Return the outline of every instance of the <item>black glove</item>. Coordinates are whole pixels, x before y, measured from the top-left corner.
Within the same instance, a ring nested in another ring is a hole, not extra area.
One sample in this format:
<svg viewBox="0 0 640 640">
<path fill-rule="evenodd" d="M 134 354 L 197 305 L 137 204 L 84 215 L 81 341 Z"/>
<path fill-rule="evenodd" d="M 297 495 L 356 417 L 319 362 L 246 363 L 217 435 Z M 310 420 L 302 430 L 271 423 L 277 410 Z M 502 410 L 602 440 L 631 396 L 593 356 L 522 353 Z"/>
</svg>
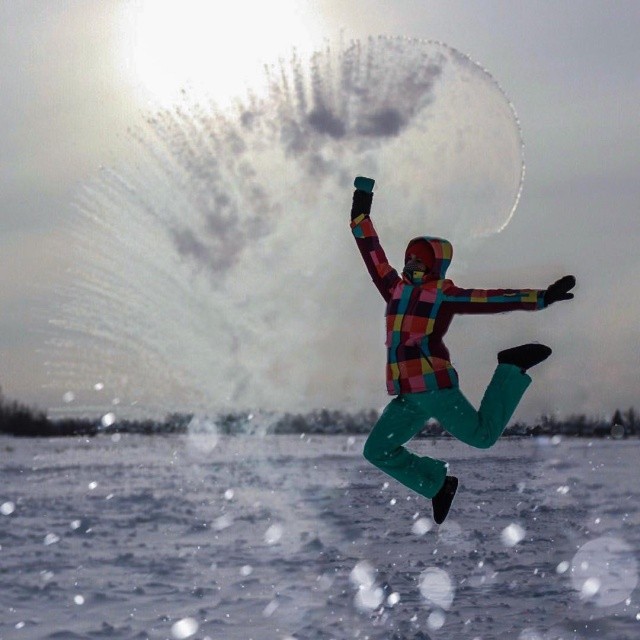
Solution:
<svg viewBox="0 0 640 640">
<path fill-rule="evenodd" d="M 369 215 L 370 213 L 372 203 L 373 193 L 355 189 L 353 197 L 353 202 L 351 212 L 351 221 L 362 214 Z"/>
<path fill-rule="evenodd" d="M 567 292 L 575 286 L 576 282 L 575 276 L 568 275 L 558 280 L 548 287 L 544 295 L 544 303 L 545 307 L 555 302 L 562 300 L 568 300 L 573 299 L 574 295 Z"/>
</svg>

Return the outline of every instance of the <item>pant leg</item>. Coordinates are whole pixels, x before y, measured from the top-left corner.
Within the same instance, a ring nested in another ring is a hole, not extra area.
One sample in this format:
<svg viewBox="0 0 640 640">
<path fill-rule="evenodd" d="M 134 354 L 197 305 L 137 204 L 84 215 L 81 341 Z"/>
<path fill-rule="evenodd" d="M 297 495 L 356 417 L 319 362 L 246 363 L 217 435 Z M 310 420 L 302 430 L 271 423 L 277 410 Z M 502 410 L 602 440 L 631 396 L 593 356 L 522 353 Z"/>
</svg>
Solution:
<svg viewBox="0 0 640 640">
<path fill-rule="evenodd" d="M 431 416 L 427 402 L 419 404 L 414 401 L 414 396 L 435 394 L 439 392 L 428 392 L 424 394 L 412 394 L 400 395 L 390 402 L 373 428 L 365 444 L 364 451 L 365 458 L 380 469 L 412 490 L 428 498 L 433 497 L 442 487 L 446 474 L 446 464 L 442 461 L 425 456 L 420 457 L 401 446 L 415 436 L 424 426 L 427 419 Z"/>
<path fill-rule="evenodd" d="M 445 430 L 461 441 L 478 448 L 489 448 L 498 440 L 527 388 L 531 382 L 531 378 L 514 365 L 498 364 L 481 402 L 480 409 L 476 411 L 459 389 L 446 389 L 438 392 L 438 400 L 432 406 L 433 415 Z"/>
</svg>

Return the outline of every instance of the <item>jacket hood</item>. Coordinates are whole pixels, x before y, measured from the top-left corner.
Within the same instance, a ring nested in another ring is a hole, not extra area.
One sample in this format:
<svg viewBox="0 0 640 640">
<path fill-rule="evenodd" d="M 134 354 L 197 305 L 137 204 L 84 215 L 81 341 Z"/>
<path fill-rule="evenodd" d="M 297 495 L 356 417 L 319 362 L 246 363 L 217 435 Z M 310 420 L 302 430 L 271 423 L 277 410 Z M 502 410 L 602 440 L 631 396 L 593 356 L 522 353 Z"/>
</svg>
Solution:
<svg viewBox="0 0 640 640">
<path fill-rule="evenodd" d="M 434 262 L 431 268 L 426 273 L 409 269 L 405 269 L 403 273 L 413 282 L 417 280 L 432 279 L 444 279 L 448 268 L 452 259 L 453 249 L 451 244 L 448 240 L 440 238 L 427 236 L 423 236 L 413 239 L 409 242 L 408 246 L 417 240 L 425 241 L 431 246 L 434 256 Z"/>
</svg>

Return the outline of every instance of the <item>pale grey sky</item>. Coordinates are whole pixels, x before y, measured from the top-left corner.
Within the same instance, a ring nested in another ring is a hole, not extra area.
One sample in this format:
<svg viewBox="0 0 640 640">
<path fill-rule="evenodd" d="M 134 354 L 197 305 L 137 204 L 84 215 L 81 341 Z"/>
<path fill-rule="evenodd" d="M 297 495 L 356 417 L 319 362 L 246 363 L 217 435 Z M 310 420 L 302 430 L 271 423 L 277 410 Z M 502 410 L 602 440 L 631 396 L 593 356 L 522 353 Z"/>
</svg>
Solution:
<svg viewBox="0 0 640 640">
<path fill-rule="evenodd" d="M 501 333 L 549 343 L 556 352 L 540 370 L 516 417 L 532 420 L 543 412 L 609 414 L 617 407 L 639 406 L 640 304 L 634 292 L 640 264 L 639 240 L 640 90 L 640 3 L 633 1 L 399 1 L 392 2 L 322 0 L 300 4 L 300 20 L 315 23 L 310 36 L 318 42 L 342 30 L 347 38 L 382 34 L 442 41 L 464 52 L 491 72 L 512 100 L 520 118 L 525 143 L 526 177 L 518 212 L 506 230 L 468 251 L 454 275 L 458 284 L 470 286 L 542 286 L 569 272 L 579 278 L 575 301 L 526 317 L 509 315 L 462 321 L 451 328 L 448 341 L 470 399 L 478 401 L 487 382 Z M 0 0 L 0 351 L 0 384 L 7 395 L 45 407 L 62 405 L 60 390 L 48 389 L 45 341 L 48 320 L 59 312 L 53 288 L 63 282 L 69 264 L 56 248 L 72 242 L 69 211 L 75 190 L 118 156 L 119 146 L 144 103 L 123 50 L 128 46 L 132 3 L 96 1 L 18 2 Z M 270 44 L 268 33 L 282 45 L 302 45 L 300 31 L 286 31 L 276 2 L 271 16 L 260 18 L 265 50 Z M 376 406 L 385 401 L 382 369 L 368 376 L 359 404 Z M 247 46 L 246 34 L 234 24 L 227 46 L 230 60 Z M 365 323 L 381 322 L 376 315 L 361 319 Z M 368 389 L 379 377 L 379 389 Z M 382 353 L 382 344 L 370 345 Z"/>
</svg>

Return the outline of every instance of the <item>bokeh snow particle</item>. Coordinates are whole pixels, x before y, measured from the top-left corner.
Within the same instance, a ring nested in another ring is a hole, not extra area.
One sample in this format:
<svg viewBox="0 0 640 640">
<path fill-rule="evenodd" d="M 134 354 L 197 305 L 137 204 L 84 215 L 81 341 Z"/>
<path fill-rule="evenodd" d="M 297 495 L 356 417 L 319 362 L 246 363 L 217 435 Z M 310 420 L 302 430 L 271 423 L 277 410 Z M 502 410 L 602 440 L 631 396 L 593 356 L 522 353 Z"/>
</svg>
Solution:
<svg viewBox="0 0 640 640">
<path fill-rule="evenodd" d="M 68 404 L 69 403 L 73 402 L 75 398 L 75 394 L 73 392 L 69 391 L 63 394 L 63 401 Z"/>
<path fill-rule="evenodd" d="M 278 603 L 276 599 L 274 599 L 268 603 L 265 607 L 262 612 L 263 617 L 271 617 L 278 607 Z"/>
<path fill-rule="evenodd" d="M 420 576 L 419 587 L 421 594 L 427 601 L 440 608 L 446 610 L 450 608 L 454 598 L 454 587 L 448 573 L 441 569 L 432 567 L 423 571 Z"/>
<path fill-rule="evenodd" d="M 438 528 L 438 541 L 450 546 L 460 549 L 469 548 L 470 544 L 468 539 L 468 532 L 464 530 L 462 526 L 453 520 L 449 519 Z"/>
<path fill-rule="evenodd" d="M 213 523 L 213 528 L 217 531 L 221 531 L 233 525 L 233 518 L 228 514 L 224 514 L 216 519 Z"/>
<path fill-rule="evenodd" d="M 60 540 L 59 536 L 53 533 L 50 533 L 45 536 L 44 543 L 47 547 L 48 546 L 58 543 Z"/>
<path fill-rule="evenodd" d="M 612 438 L 617 439 L 621 439 L 624 437 L 625 433 L 625 429 L 623 425 L 618 424 L 614 424 L 611 428 L 611 434 Z"/>
<path fill-rule="evenodd" d="M 334 577 L 328 573 L 321 574 L 317 578 L 318 586 L 321 591 L 328 591 L 331 587 L 334 581 Z"/>
<path fill-rule="evenodd" d="M 354 603 L 357 609 L 361 611 L 371 611 L 379 607 L 382 603 L 384 599 L 384 593 L 382 589 L 375 584 L 376 572 L 373 566 L 368 561 L 364 560 L 357 563 L 352 570 L 350 574 L 350 580 L 352 584 L 356 586 L 358 590 L 354 599 Z"/>
<path fill-rule="evenodd" d="M 224 498 L 228 501 L 232 500 L 234 496 L 234 491 L 231 489 L 227 489 L 224 494 Z"/>
<path fill-rule="evenodd" d="M 522 630 L 518 637 L 518 640 L 543 640 L 543 636 L 533 629 L 529 628 L 525 628 L 527 629 Z"/>
<path fill-rule="evenodd" d="M 106 428 L 112 426 L 116 421 L 116 417 L 114 413 L 113 412 L 109 412 L 102 416 L 101 421 L 102 426 Z"/>
<path fill-rule="evenodd" d="M 244 565 L 240 570 L 240 574 L 245 577 L 250 576 L 253 571 L 253 569 L 251 565 Z"/>
<path fill-rule="evenodd" d="M 502 530 L 501 537 L 502 542 L 506 546 L 513 547 L 523 540 L 526 534 L 525 530 L 519 525 L 515 523 L 512 523 Z"/>
<path fill-rule="evenodd" d="M 197 622 L 194 618 L 183 618 L 172 625 L 171 632 L 173 636 L 176 640 L 184 640 L 191 637 L 197 633 L 199 626 Z"/>
<path fill-rule="evenodd" d="M 88 484 L 88 489 L 93 491 L 94 490 L 97 488 L 99 482 L 93 481 Z"/>
<path fill-rule="evenodd" d="M 441 610 L 438 610 L 431 612 L 427 619 L 427 625 L 429 629 L 435 631 L 441 629 L 445 622 L 445 613 Z"/>
<path fill-rule="evenodd" d="M 354 600 L 356 608 L 362 611 L 372 611 L 378 608 L 382 603 L 384 599 L 384 593 L 383 589 L 374 585 L 369 587 L 365 586 L 360 587 L 357 592 Z"/>
<path fill-rule="evenodd" d="M 283 534 L 283 527 L 278 524 L 274 524 L 269 527 L 265 533 L 264 537 L 267 544 L 273 545 L 280 541 Z"/>
<path fill-rule="evenodd" d="M 78 594 L 74 596 L 74 603 L 77 605 L 83 605 L 85 601 L 84 597 L 82 595 Z"/>
<path fill-rule="evenodd" d="M 192 452 L 207 455 L 213 452 L 217 447 L 220 440 L 220 436 L 217 424 L 214 420 L 206 416 L 193 416 L 187 426 L 187 431 L 190 437 L 189 444 Z"/>
<path fill-rule="evenodd" d="M 433 526 L 431 519 L 424 518 L 420 518 L 413 523 L 412 530 L 413 534 L 421 536 L 432 530 Z"/>
<path fill-rule="evenodd" d="M 584 581 L 581 590 L 581 598 L 586 599 L 592 598 L 594 596 L 599 592 L 601 585 L 599 578 L 591 577 Z"/>
<path fill-rule="evenodd" d="M 638 564 L 633 549 L 623 540 L 613 537 L 600 537 L 586 543 L 578 550 L 571 563 L 571 577 L 572 585 L 579 594 L 581 599 L 589 600 L 597 606 L 606 607 L 624 602 L 631 594 L 638 584 Z"/>
<path fill-rule="evenodd" d="M 104 388 L 104 383 L 100 382 L 94 384 L 94 390 L 98 391 L 102 391 Z"/>
<path fill-rule="evenodd" d="M 388 596 L 387 600 L 387 604 L 391 607 L 395 606 L 400 600 L 401 598 L 399 593 L 395 592 L 393 592 Z"/>
<path fill-rule="evenodd" d="M 375 582 L 375 569 L 368 561 L 364 560 L 357 563 L 352 570 L 350 574 L 350 579 L 353 584 L 359 587 L 371 587 Z"/>
<path fill-rule="evenodd" d="M 12 501 L 7 501 L 0 506 L 0 513 L 3 515 L 7 516 L 12 514 L 15 510 L 15 505 Z"/>
<path fill-rule="evenodd" d="M 567 573 L 565 572 L 569 569 L 570 565 L 568 561 L 562 561 L 557 565 L 556 569 L 556 573 L 560 574 Z"/>
</svg>

